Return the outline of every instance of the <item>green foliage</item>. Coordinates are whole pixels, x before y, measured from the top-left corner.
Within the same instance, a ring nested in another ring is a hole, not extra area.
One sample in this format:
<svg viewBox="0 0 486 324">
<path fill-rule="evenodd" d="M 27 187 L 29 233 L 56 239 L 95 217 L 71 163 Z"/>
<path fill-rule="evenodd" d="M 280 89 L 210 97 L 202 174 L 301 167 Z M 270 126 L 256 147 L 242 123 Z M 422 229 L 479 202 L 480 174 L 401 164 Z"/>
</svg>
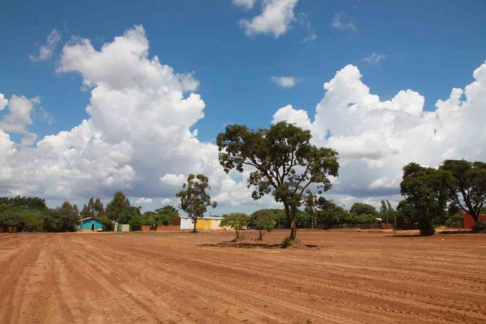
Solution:
<svg viewBox="0 0 486 324">
<path fill-rule="evenodd" d="M 181 200 L 180 207 L 192 218 L 194 225 L 193 232 L 196 232 L 196 227 L 197 219 L 202 218 L 210 205 L 213 209 L 217 206 L 217 202 L 211 202 L 211 198 L 207 191 L 210 190 L 208 178 L 201 174 L 196 175 L 190 174 L 187 179 L 187 183 L 183 184 L 183 189 L 175 195 Z"/>
<path fill-rule="evenodd" d="M 446 227 L 451 228 L 464 228 L 464 217 L 460 214 L 456 214 L 454 215 L 450 215 L 446 221 L 445 223 Z"/>
<path fill-rule="evenodd" d="M 111 202 L 107 204 L 105 212 L 107 217 L 111 220 L 121 223 L 128 223 L 130 219 L 128 217 L 133 215 L 130 213 L 134 210 L 128 211 L 125 210 L 131 208 L 129 199 L 125 196 L 123 192 L 119 191 L 115 193 L 114 197 Z"/>
<path fill-rule="evenodd" d="M 463 160 L 445 160 L 440 169 L 451 173 L 453 177 L 454 181 L 449 187 L 453 201 L 463 210 L 471 215 L 477 223 L 482 208 L 486 205 L 486 163 L 477 161 L 475 162 L 471 162 Z"/>
<path fill-rule="evenodd" d="M 106 214 L 103 213 L 99 218 L 101 222 L 103 227 L 103 231 L 113 231 L 113 221 L 109 219 L 106 215 Z"/>
<path fill-rule="evenodd" d="M 83 208 L 80 214 L 81 214 L 81 218 L 96 217 L 101 218 L 104 213 L 104 208 L 103 204 L 99 198 L 95 198 L 97 199 L 95 201 L 94 198 L 90 198 L 88 204 L 83 206 Z"/>
<path fill-rule="evenodd" d="M 287 248 L 292 247 L 301 246 L 301 241 L 298 239 L 293 240 L 289 237 L 286 237 L 282 242 L 281 246 L 283 247 L 281 248 Z"/>
<path fill-rule="evenodd" d="M 403 179 L 400 185 L 402 195 L 405 196 L 407 201 L 412 204 L 416 212 L 419 216 L 419 227 L 422 235 L 430 235 L 433 219 L 444 219 L 446 204 L 450 197 L 450 189 L 453 185 L 455 180 L 449 171 L 435 169 L 431 168 L 423 167 L 415 163 L 411 163 L 403 168 Z"/>
<path fill-rule="evenodd" d="M 131 219 L 134 218 L 139 217 L 141 216 L 141 212 L 140 207 L 129 206 L 125 206 L 125 207 L 119 214 L 118 219 L 117 221 L 122 224 L 130 224 Z"/>
<path fill-rule="evenodd" d="M 252 196 L 255 200 L 272 192 L 276 201 L 283 203 L 288 224 L 291 228 L 291 238 L 296 239 L 296 217 L 298 209 L 303 203 L 305 190 L 312 184 L 316 184 L 319 192 L 327 191 L 332 187 L 328 176 L 338 176 L 339 165 L 337 152 L 328 148 L 318 148 L 310 143 L 311 136 L 310 131 L 306 131 L 294 125 L 284 122 L 280 122 L 267 129 L 250 130 L 246 126 L 236 125 L 227 126 L 225 132 L 218 134 L 217 141 L 220 163 L 226 172 L 235 169 L 241 172 L 245 166 L 253 168 L 248 179 L 248 185 L 254 188 Z"/>
<path fill-rule="evenodd" d="M 351 208 L 349 212 L 358 216 L 363 215 L 373 215 L 376 217 L 378 216 L 378 212 L 376 210 L 374 206 L 368 204 L 362 203 L 354 203 Z"/>
<path fill-rule="evenodd" d="M 406 200 L 403 200 L 398 204 L 395 228 L 400 229 L 411 229 L 415 228 L 415 224 L 418 223 L 420 217 L 419 216 L 413 204 Z"/>
<path fill-rule="evenodd" d="M 419 228 L 421 235 L 428 236 L 434 235 L 435 231 L 435 229 L 431 219 L 430 218 L 422 217 L 419 220 Z"/>
<path fill-rule="evenodd" d="M 172 217 L 177 216 L 178 216 L 178 211 L 172 206 L 168 205 L 161 208 L 155 210 L 157 216 L 154 216 L 156 221 L 157 226 L 158 225 L 171 225 Z"/>
<path fill-rule="evenodd" d="M 35 197 L 25 197 L 17 196 L 15 197 L 0 197 L 0 205 L 5 205 L 11 208 L 17 208 L 28 211 L 28 210 L 32 210 L 47 211 L 48 209 L 44 201 L 46 200 Z"/>
<path fill-rule="evenodd" d="M 250 219 L 248 215 L 243 213 L 233 213 L 224 215 L 219 226 L 223 228 L 224 227 L 228 227 L 228 226 L 234 229 L 236 233 L 236 238 L 237 240 L 240 236 L 240 230 L 249 225 Z"/>
<path fill-rule="evenodd" d="M 263 240 L 263 231 L 272 232 L 275 228 L 276 223 L 275 218 L 275 213 L 270 210 L 261 210 L 261 211 L 253 213 L 251 217 L 250 223 L 254 225 L 255 229 L 259 230 L 259 240 Z"/>
<path fill-rule="evenodd" d="M 64 202 L 60 208 L 52 209 L 48 212 L 44 219 L 44 230 L 51 232 L 58 232 L 75 231 L 78 224 L 79 219 L 79 215 L 76 209 L 68 202 Z"/>
<path fill-rule="evenodd" d="M 486 222 L 484 221 L 477 221 L 473 227 L 472 230 L 474 233 L 478 233 L 483 232 L 481 233 L 486 233 Z"/>
</svg>

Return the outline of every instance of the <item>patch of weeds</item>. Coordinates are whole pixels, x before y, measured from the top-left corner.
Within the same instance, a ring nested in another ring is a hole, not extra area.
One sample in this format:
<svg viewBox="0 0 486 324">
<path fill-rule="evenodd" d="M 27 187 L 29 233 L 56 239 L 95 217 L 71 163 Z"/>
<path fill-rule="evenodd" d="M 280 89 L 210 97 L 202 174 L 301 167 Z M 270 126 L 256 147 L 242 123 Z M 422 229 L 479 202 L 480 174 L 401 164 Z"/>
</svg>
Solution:
<svg viewBox="0 0 486 324">
<path fill-rule="evenodd" d="M 299 239 L 291 240 L 291 238 L 290 237 L 286 237 L 282 242 L 282 248 L 286 248 L 293 247 L 301 246 L 301 241 Z"/>
</svg>

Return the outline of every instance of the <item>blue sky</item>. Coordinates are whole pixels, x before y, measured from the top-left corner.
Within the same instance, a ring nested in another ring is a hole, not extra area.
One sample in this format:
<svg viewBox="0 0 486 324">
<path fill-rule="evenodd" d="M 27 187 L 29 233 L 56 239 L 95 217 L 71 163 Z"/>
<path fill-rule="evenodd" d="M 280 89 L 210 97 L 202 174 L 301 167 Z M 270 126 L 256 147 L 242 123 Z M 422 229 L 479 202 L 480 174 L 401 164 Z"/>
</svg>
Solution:
<svg viewBox="0 0 486 324">
<path fill-rule="evenodd" d="M 355 65 L 363 76 L 362 80 L 381 101 L 390 100 L 401 90 L 412 89 L 425 98 L 424 111 L 434 111 L 437 99 L 447 99 L 453 87 L 463 88 L 475 80 L 471 73 L 486 60 L 486 2 L 482 1 L 321 1 L 299 0 L 293 9 L 294 19 L 287 25 L 288 29 L 277 37 L 272 34 L 247 35 L 240 19 L 251 19 L 261 13 L 264 2 L 258 0 L 250 10 L 234 4 L 231 0 L 211 1 L 190 0 L 184 1 L 5 1 L 0 2 L 0 93 L 9 99 L 15 94 L 31 98 L 40 96 L 40 106 L 54 118 L 48 123 L 38 108 L 31 113 L 34 123 L 28 128 L 38 139 L 72 129 L 90 116 L 85 109 L 91 98 L 90 89 L 82 88 L 83 73 L 58 73 L 62 47 L 74 37 L 89 39 L 96 50 L 135 25 L 142 25 L 150 45 L 149 60 L 156 54 L 162 63 L 171 66 L 176 73 L 191 73 L 201 83 L 196 91 L 205 102 L 204 117 L 190 128 L 198 128 L 198 139 L 202 142 L 214 142 L 215 135 L 231 123 L 245 124 L 251 127 L 268 127 L 278 109 L 289 104 L 308 113 L 309 118 L 313 121 L 317 105 L 325 94 L 323 84 L 334 78 L 337 72 L 349 64 Z M 50 59 L 33 61 L 30 57 L 38 54 L 47 37 L 55 29 L 62 36 Z M 297 83 L 288 89 L 278 86 L 271 78 L 290 75 Z M 23 134 L 11 133 L 10 137 L 18 146 Z M 0 112 L 0 119 L 9 113 L 6 109 Z M 340 29 L 335 23 L 336 18 L 340 23 Z"/>
<path fill-rule="evenodd" d="M 315 41 L 301 42 L 308 32 L 303 26 L 294 23 L 292 29 L 277 39 L 265 35 L 246 36 L 237 22 L 242 18 L 254 16 L 259 7 L 244 12 L 229 1 L 188 1 L 85 1 L 81 2 L 51 1 L 2 1 L 0 13 L 0 38 L 3 44 L 0 48 L 0 90 L 7 96 L 20 93 L 30 97 L 40 95 L 44 108 L 56 118 L 53 124 L 38 123 L 31 128 L 40 135 L 53 134 L 73 127 L 88 116 L 84 110 L 89 100 L 89 93 L 80 91 L 80 78 L 75 75 L 60 75 L 55 72 L 56 60 L 60 46 L 52 60 L 41 62 L 30 62 L 29 57 L 45 40 L 50 31 L 55 28 L 61 31 L 63 43 L 73 36 L 89 38 L 97 48 L 134 24 L 143 24 L 150 42 L 150 53 L 158 55 L 162 61 L 180 72 L 196 72 L 196 78 L 202 83 L 198 91 L 206 102 L 205 117 L 197 126 L 201 140 L 213 140 L 216 134 L 228 123 L 241 123 L 255 127 L 267 127 L 276 109 L 290 103 L 312 114 L 323 93 L 322 84 L 333 77 L 336 71 L 350 63 L 358 65 L 368 86 L 381 97 L 388 100 L 401 89 L 413 89 L 426 97 L 425 109 L 433 110 L 436 99 L 447 98 L 451 88 L 463 86 L 471 81 L 471 71 L 486 59 L 486 2 L 479 1 L 408 1 L 399 5 L 384 1 L 299 1 L 295 11 L 307 15 L 318 37 Z M 332 28 L 334 14 L 341 11 L 359 28 L 356 32 Z M 270 81 L 271 76 L 292 75 L 300 80 L 293 89 L 281 89 Z M 375 52 L 387 55 L 379 64 L 367 64 L 361 60 Z"/>
</svg>

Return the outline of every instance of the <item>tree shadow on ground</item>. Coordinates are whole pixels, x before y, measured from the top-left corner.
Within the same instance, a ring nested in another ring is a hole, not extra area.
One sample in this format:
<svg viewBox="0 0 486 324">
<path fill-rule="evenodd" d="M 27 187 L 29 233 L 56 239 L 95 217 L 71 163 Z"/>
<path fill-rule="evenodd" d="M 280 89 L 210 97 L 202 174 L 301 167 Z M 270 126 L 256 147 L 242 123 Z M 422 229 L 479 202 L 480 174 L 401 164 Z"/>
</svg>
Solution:
<svg viewBox="0 0 486 324">
<path fill-rule="evenodd" d="M 437 233 L 440 234 L 448 235 L 455 234 L 476 234 L 471 230 L 467 230 L 469 231 L 444 231 Z"/>
<path fill-rule="evenodd" d="M 239 242 L 241 243 L 227 242 L 220 242 L 222 243 L 209 244 L 205 244 L 199 245 L 197 246 L 204 247 L 216 247 L 235 248 L 258 249 L 286 249 L 280 244 L 275 244 L 257 243 Z M 311 248 L 315 249 L 319 247 L 316 245 L 303 245 L 299 247 L 296 248 Z"/>
</svg>

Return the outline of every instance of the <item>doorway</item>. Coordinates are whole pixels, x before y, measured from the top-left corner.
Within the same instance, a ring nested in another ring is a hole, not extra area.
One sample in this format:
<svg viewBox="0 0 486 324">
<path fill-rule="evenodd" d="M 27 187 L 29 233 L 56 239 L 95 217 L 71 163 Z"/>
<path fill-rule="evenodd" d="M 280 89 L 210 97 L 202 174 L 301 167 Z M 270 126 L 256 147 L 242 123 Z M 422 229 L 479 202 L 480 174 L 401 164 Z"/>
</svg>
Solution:
<svg viewBox="0 0 486 324">
<path fill-rule="evenodd" d="M 95 230 L 95 226 L 94 222 L 91 226 L 91 230 L 94 231 Z"/>
</svg>

